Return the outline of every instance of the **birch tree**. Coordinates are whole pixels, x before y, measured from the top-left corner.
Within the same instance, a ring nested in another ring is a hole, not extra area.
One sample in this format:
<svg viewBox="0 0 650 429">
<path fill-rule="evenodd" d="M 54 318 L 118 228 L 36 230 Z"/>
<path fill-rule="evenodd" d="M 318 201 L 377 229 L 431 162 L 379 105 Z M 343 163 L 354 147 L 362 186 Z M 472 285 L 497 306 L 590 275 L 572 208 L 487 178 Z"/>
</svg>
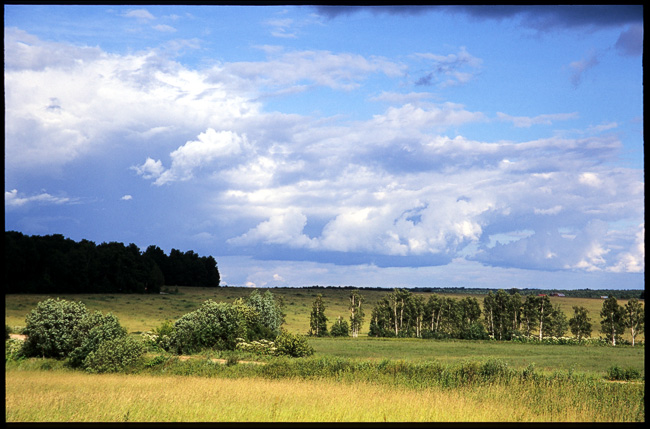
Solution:
<svg viewBox="0 0 650 429">
<path fill-rule="evenodd" d="M 592 330 L 592 325 L 588 316 L 588 311 L 585 307 L 579 306 L 573 306 L 574 313 L 573 317 L 569 320 L 569 324 L 572 334 L 580 341 L 584 337 L 590 337 Z"/>
<path fill-rule="evenodd" d="M 538 310 L 537 312 L 539 297 L 528 295 L 524 301 L 521 313 L 525 329 L 525 333 L 527 337 L 531 336 L 533 326 L 537 323 L 538 319 Z"/>
<path fill-rule="evenodd" d="M 626 326 L 630 331 L 632 339 L 632 346 L 635 346 L 635 339 L 636 335 L 644 331 L 644 322 L 645 316 L 643 306 L 637 298 L 631 298 L 624 307 L 624 322 Z"/>
<path fill-rule="evenodd" d="M 327 335 L 327 318 L 325 315 L 325 309 L 326 307 L 323 301 L 322 294 L 318 294 L 316 299 L 313 304 L 312 310 L 310 317 L 310 335 L 317 336 L 323 336 Z"/>
<path fill-rule="evenodd" d="M 614 296 L 607 298 L 604 302 L 600 313 L 601 317 L 601 332 L 607 336 L 614 347 L 616 344 L 616 339 L 620 337 L 625 328 L 625 322 L 624 324 L 625 314 L 624 309 L 619 304 Z"/>
<path fill-rule="evenodd" d="M 364 299 L 362 295 L 361 296 L 358 289 L 352 291 L 349 298 L 350 300 L 349 308 L 350 312 L 350 328 L 352 332 L 352 337 L 357 338 L 365 315 L 362 306 Z"/>
</svg>

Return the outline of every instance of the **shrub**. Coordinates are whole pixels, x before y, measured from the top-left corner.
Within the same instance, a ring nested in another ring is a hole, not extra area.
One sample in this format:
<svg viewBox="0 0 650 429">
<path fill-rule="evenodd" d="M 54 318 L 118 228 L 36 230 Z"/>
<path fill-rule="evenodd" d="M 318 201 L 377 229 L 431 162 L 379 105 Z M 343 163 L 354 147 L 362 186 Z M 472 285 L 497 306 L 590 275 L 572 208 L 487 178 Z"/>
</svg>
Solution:
<svg viewBox="0 0 650 429">
<path fill-rule="evenodd" d="M 474 322 L 460 332 L 459 338 L 469 340 L 488 340 L 489 336 L 483 324 L 479 322 Z"/>
<path fill-rule="evenodd" d="M 169 360 L 169 356 L 159 355 L 158 355 L 153 358 L 143 365 L 147 368 L 151 368 L 158 365 L 165 363 Z"/>
<path fill-rule="evenodd" d="M 175 330 L 173 322 L 169 320 L 165 320 L 158 328 L 154 328 L 153 331 L 147 331 L 142 333 L 141 336 L 144 344 L 147 349 L 154 351 L 170 351 L 172 347 L 172 339 Z"/>
<path fill-rule="evenodd" d="M 262 338 L 269 339 L 273 338 L 280 333 L 280 327 L 284 321 L 284 315 L 282 311 L 280 303 L 276 302 L 275 298 L 271 292 L 267 290 L 262 296 L 258 291 L 254 290 L 245 303 L 256 312 L 256 319 L 249 330 L 250 339 L 254 340 Z"/>
<path fill-rule="evenodd" d="M 8 325 L 6 323 L 6 335 L 5 339 L 7 340 L 10 339 L 10 335 L 12 332 L 12 328 Z"/>
<path fill-rule="evenodd" d="M 144 352 L 144 348 L 141 342 L 127 336 L 105 341 L 99 344 L 97 350 L 90 352 L 83 362 L 83 366 L 88 372 L 95 373 L 102 373 L 122 371 L 128 367 L 135 364 L 141 359 Z"/>
<path fill-rule="evenodd" d="M 22 340 L 14 339 L 10 339 L 5 341 L 5 355 L 6 361 L 17 360 L 23 357 L 23 353 L 22 351 L 24 342 Z"/>
<path fill-rule="evenodd" d="M 633 368 L 622 368 L 617 365 L 613 365 L 608 369 L 606 377 L 608 380 L 617 381 L 622 381 L 637 380 L 641 378 L 641 372 Z"/>
<path fill-rule="evenodd" d="M 343 320 L 339 317 L 337 321 L 333 324 L 330 330 L 330 335 L 334 337 L 350 336 L 349 335 L 349 327 L 347 321 Z"/>
<path fill-rule="evenodd" d="M 295 335 L 283 330 L 275 339 L 276 355 L 286 355 L 292 357 L 303 357 L 310 356 L 314 353 L 314 349 L 309 345 L 305 336 L 299 335 Z"/>
<path fill-rule="evenodd" d="M 238 338 L 237 341 L 236 350 L 238 350 L 259 355 L 275 355 L 276 349 L 274 342 L 267 340 L 262 339 L 258 341 L 254 341 L 248 342 L 242 338 Z"/>
<path fill-rule="evenodd" d="M 513 376 L 512 371 L 508 366 L 506 362 L 499 359 L 488 359 L 482 366 L 480 371 L 482 376 L 485 381 L 492 382 L 498 380 L 507 380 Z"/>
<path fill-rule="evenodd" d="M 104 316 L 101 312 L 97 311 L 92 315 L 87 317 L 82 321 L 80 329 L 84 332 L 88 332 L 83 338 L 80 346 L 76 348 L 70 353 L 69 360 L 70 365 L 74 367 L 78 367 L 82 365 L 86 357 L 92 352 L 96 351 L 102 342 L 124 337 L 127 335 L 126 329 L 121 326 L 117 317 L 110 313 Z"/>
<path fill-rule="evenodd" d="M 28 337 L 24 346 L 24 351 L 27 356 L 36 356 L 60 358 L 64 358 L 76 348 L 80 346 L 84 335 L 82 322 L 89 315 L 84 303 L 58 299 L 48 299 L 38 303 L 36 308 L 32 310 L 26 319 L 26 326 L 24 332 Z"/>
<path fill-rule="evenodd" d="M 246 332 L 246 323 L 241 314 L 232 304 L 215 302 L 209 299 L 198 309 L 181 317 L 174 325 L 174 331 L 170 342 L 172 350 L 179 354 L 196 352 L 204 348 L 212 348 L 232 350 L 236 347 L 236 339 L 244 336 Z"/>
</svg>

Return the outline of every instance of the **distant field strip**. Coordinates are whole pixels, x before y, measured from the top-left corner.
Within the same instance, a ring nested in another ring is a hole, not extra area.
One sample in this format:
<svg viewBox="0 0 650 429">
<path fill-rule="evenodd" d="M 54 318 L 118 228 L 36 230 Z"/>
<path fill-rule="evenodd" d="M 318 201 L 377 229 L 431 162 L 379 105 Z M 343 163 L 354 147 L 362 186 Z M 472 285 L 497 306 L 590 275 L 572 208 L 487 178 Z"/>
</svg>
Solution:
<svg viewBox="0 0 650 429">
<path fill-rule="evenodd" d="M 362 382 L 344 383 L 328 380 L 309 380 L 228 379 L 195 377 L 131 375 L 90 375 L 78 372 L 56 371 L 8 370 L 6 374 L 6 422 L 286 422 L 383 422 L 446 422 L 619 421 L 643 419 L 642 391 L 640 400 L 629 403 L 608 403 L 601 407 L 591 401 L 567 400 L 567 393 L 500 385 L 481 386 L 448 390 L 426 389 L 408 389 Z"/>
</svg>

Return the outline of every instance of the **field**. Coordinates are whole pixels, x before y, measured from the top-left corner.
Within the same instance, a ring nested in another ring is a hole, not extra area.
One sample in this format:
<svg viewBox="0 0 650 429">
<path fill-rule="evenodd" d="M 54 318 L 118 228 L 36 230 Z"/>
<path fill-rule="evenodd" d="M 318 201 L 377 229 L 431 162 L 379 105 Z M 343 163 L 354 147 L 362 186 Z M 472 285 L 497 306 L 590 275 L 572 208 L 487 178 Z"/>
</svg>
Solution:
<svg viewBox="0 0 650 429">
<path fill-rule="evenodd" d="M 162 367 L 138 373 L 93 375 L 67 369 L 61 362 L 44 359 L 31 359 L 6 364 L 6 418 L 8 422 L 69 421 L 119 422 L 184 421 L 436 421 L 458 422 L 515 421 L 644 421 L 644 381 L 632 383 L 614 383 L 604 380 L 604 375 L 612 365 L 644 372 L 644 347 L 614 347 L 526 344 L 488 341 L 389 339 L 367 337 L 368 323 L 367 319 L 360 338 L 309 338 L 316 355 L 305 362 L 305 367 L 334 366 L 365 367 L 364 361 L 380 367 L 389 360 L 395 368 L 411 370 L 439 364 L 446 368 L 471 367 L 470 361 L 481 365 L 496 359 L 519 373 L 532 366 L 541 377 L 534 382 L 514 380 L 507 382 L 475 384 L 450 387 L 386 372 L 369 372 L 341 369 L 330 374 L 271 377 L 258 366 L 242 364 L 231 366 L 211 364 L 210 359 L 220 352 L 203 353 L 186 362 L 174 360 Z M 231 302 L 236 298 L 248 296 L 252 290 L 244 288 L 179 288 L 166 295 L 60 295 L 66 299 L 83 301 L 91 311 L 113 312 L 132 335 L 158 327 L 164 320 L 176 318 L 199 307 L 207 299 Z M 288 289 L 271 289 L 285 304 L 286 328 L 293 333 L 308 332 L 311 304 L 319 292 L 323 294 L 330 323 L 339 315 L 347 318 L 347 291 L 340 289 Z M 7 295 L 5 303 L 6 323 L 13 327 L 24 326 L 26 314 L 48 295 Z M 588 308 L 594 326 L 593 336 L 599 335 L 601 299 L 551 297 L 570 315 L 573 304 Z M 385 291 L 361 291 L 366 299 L 366 316 Z M 294 359 L 288 367 L 297 374 L 308 373 Z"/>
<path fill-rule="evenodd" d="M 190 287 L 169 288 L 171 294 L 153 295 L 119 294 L 99 294 L 55 295 L 61 298 L 82 301 L 92 311 L 112 312 L 131 333 L 140 333 L 158 326 L 166 319 L 176 319 L 185 314 L 196 309 L 207 299 L 219 301 L 231 302 L 240 297 L 244 298 L 250 295 L 252 289 L 239 287 L 212 288 Z M 274 295 L 282 298 L 285 307 L 286 319 L 284 327 L 291 332 L 306 334 L 309 329 L 309 317 L 313 301 L 319 293 L 323 295 L 327 307 L 325 312 L 331 324 L 339 316 L 348 319 L 348 300 L 349 290 L 333 288 L 276 288 L 271 290 Z M 5 295 L 6 323 L 11 326 L 24 326 L 26 316 L 37 303 L 53 296 L 43 295 Z M 572 306 L 582 306 L 587 309 L 594 325 L 593 336 L 598 336 L 598 322 L 603 300 L 592 298 L 550 297 L 551 303 L 560 305 L 568 317 L 572 317 Z M 389 291 L 362 290 L 361 293 L 365 299 L 365 307 L 366 317 L 361 330 L 362 335 L 367 334 L 371 309 Z M 475 296 L 482 305 L 483 295 L 450 294 L 445 296 L 461 299 L 466 296 Z M 619 305 L 624 305 L 627 300 L 619 300 Z M 420 293 L 427 298 L 430 293 Z M 636 339 L 643 340 L 643 334 Z"/>
</svg>

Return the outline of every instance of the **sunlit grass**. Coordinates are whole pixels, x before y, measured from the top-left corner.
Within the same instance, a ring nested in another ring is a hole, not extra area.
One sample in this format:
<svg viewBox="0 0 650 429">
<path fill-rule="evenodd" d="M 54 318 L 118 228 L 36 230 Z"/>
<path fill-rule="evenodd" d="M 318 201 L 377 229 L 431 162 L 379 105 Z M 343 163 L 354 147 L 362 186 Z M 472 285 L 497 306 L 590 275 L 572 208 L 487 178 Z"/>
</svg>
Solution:
<svg viewBox="0 0 650 429">
<path fill-rule="evenodd" d="M 442 341 L 405 338 L 366 338 L 310 338 L 309 342 L 314 348 L 317 355 L 329 355 L 347 358 L 380 360 L 381 359 L 402 359 L 416 361 L 437 360 L 442 362 L 451 363 L 470 358 L 474 360 L 485 360 L 495 358 L 505 361 L 512 367 L 523 368 L 532 363 L 540 370 L 550 371 L 571 369 L 582 372 L 604 373 L 612 364 L 644 370 L 645 347 L 614 347 L 532 344 L 493 341 L 449 340 Z"/>
<path fill-rule="evenodd" d="M 424 421 L 461 422 L 606 421 L 643 419 L 643 400 L 624 404 L 615 393 L 601 404 L 584 398 L 585 392 L 579 392 L 569 386 L 563 391 L 518 384 L 478 386 L 448 390 L 442 389 L 411 389 L 361 382 L 345 383 L 328 380 L 309 380 L 228 379 L 196 377 L 137 375 L 91 375 L 78 372 L 54 371 L 10 371 L 6 372 L 6 422 L 281 422 L 285 421 L 306 422 L 419 422 Z"/>
</svg>

